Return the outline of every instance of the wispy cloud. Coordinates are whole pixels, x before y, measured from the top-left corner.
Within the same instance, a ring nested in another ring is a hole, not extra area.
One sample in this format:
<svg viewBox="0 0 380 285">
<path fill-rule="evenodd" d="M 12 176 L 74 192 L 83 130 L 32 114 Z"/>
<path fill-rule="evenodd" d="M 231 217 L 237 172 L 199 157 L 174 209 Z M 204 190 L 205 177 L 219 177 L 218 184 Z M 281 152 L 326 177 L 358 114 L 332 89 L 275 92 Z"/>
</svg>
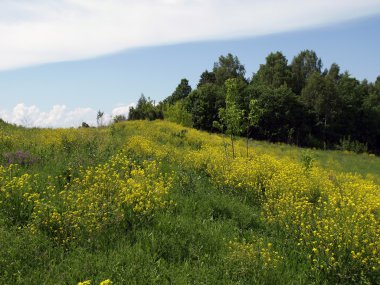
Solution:
<svg viewBox="0 0 380 285">
<path fill-rule="evenodd" d="M 65 105 L 54 105 L 49 111 L 42 111 L 35 105 L 28 106 L 23 103 L 18 103 L 11 111 L 7 110 L 0 110 L 0 118 L 10 123 L 30 127 L 78 127 L 84 122 L 85 122 L 92 126 L 96 126 L 97 122 L 96 119 L 97 111 L 91 108 L 76 108 L 72 110 L 68 109 Z M 135 104 L 130 104 L 128 105 L 120 105 L 116 107 L 109 113 L 105 112 L 103 118 L 103 124 L 109 124 L 116 115 L 123 115 L 128 116 L 129 108 Z"/>
<path fill-rule="evenodd" d="M 0 69 L 8 69 L 37 64 L 60 61 L 84 59 L 135 47 L 176 43 L 192 41 L 262 35 L 322 25 L 380 13 L 380 1 L 376 0 L 244 0 L 81 0 L 57 0 L 53 1 L 39 0 L 1 0 L 0 5 Z"/>
</svg>

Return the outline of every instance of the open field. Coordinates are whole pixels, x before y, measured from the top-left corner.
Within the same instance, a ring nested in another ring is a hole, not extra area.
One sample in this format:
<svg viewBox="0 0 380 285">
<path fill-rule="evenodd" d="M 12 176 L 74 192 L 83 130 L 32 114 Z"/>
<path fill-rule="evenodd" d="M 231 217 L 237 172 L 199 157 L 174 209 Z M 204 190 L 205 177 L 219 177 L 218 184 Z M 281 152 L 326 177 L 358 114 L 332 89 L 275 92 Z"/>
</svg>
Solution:
<svg viewBox="0 0 380 285">
<path fill-rule="evenodd" d="M 366 154 L 359 155 L 345 152 L 310 150 L 279 144 L 249 141 L 248 156 L 244 138 L 235 142 L 236 158 L 232 158 L 230 142 L 227 137 L 201 132 L 164 121 L 129 121 L 101 128 L 61 129 L 26 129 L 0 124 L 0 245 L 0 284 L 75 284 L 89 280 L 95 284 L 180 284 L 378 284 L 380 280 L 380 158 Z"/>
</svg>

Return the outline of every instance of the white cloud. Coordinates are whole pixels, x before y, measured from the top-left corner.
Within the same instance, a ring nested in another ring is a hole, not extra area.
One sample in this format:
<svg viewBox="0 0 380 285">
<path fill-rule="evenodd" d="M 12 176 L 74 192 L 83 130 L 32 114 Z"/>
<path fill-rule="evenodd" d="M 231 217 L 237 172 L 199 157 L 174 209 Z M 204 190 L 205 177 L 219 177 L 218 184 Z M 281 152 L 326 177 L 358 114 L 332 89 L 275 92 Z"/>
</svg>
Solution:
<svg viewBox="0 0 380 285">
<path fill-rule="evenodd" d="M 97 111 L 91 108 L 86 107 L 88 108 L 77 108 L 73 110 L 67 112 L 63 120 L 62 121 L 63 126 L 79 126 L 84 122 L 85 122 L 93 126 L 96 126 L 96 119 Z"/>
<path fill-rule="evenodd" d="M 248 36 L 254 36 L 305 28 L 337 22 L 380 13 L 380 0 L 374 0 L 220 0 L 57 0 L 53 1 L 37 0 L 1 0 L 0 5 L 0 69 L 8 69 L 43 63 L 88 58 L 135 47 L 176 43 L 201 40 L 220 39 Z"/>
<path fill-rule="evenodd" d="M 128 105 L 124 106 L 126 105 L 121 105 L 113 109 L 111 113 L 112 115 L 112 117 L 114 117 L 118 115 L 123 115 L 127 117 L 128 113 L 129 113 L 129 109 L 130 107 L 134 107 L 136 105 L 133 103 Z"/>
<path fill-rule="evenodd" d="M 78 127 L 84 122 L 85 122 L 92 126 L 96 126 L 97 122 L 96 119 L 97 111 L 91 108 L 77 108 L 70 110 L 64 105 L 54 105 L 49 111 L 41 111 L 36 105 L 28 106 L 23 103 L 18 103 L 11 111 L 7 110 L 0 110 L 0 118 L 10 123 L 30 127 Z M 107 124 L 111 122 L 114 116 L 122 114 L 128 117 L 129 107 L 135 104 L 130 104 L 128 105 L 120 105 L 114 108 L 110 113 L 104 112 L 103 123 Z"/>
</svg>

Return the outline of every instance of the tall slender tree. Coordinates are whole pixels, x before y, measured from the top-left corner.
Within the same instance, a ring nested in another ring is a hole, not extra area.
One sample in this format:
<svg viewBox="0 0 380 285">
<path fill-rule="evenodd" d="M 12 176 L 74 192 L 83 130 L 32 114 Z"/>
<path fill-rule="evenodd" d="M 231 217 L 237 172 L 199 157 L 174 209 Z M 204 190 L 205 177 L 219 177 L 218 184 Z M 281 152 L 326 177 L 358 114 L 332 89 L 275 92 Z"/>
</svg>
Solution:
<svg viewBox="0 0 380 285">
<path fill-rule="evenodd" d="M 234 142 L 237 136 L 241 134 L 242 130 L 242 120 L 244 112 L 238 108 L 237 102 L 238 96 L 238 86 L 237 79 L 232 78 L 226 80 L 225 84 L 226 90 L 226 108 L 219 108 L 219 116 L 221 123 L 225 126 L 226 130 L 226 134 L 230 136 L 233 158 L 235 158 L 235 151 Z"/>
</svg>

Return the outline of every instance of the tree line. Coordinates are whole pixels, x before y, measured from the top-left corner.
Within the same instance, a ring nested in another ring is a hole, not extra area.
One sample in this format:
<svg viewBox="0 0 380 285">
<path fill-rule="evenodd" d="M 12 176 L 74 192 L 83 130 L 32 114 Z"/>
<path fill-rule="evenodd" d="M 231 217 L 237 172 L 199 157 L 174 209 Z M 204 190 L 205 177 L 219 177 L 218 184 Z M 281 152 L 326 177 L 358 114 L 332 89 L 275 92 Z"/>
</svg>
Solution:
<svg viewBox="0 0 380 285">
<path fill-rule="evenodd" d="M 220 57 L 211 70 L 204 70 L 195 89 L 191 88 L 187 79 L 182 79 L 172 94 L 157 104 L 153 100 L 142 95 L 136 106 L 130 109 L 128 119 L 166 119 L 199 129 L 212 132 L 227 132 L 252 138 L 274 142 L 282 142 L 303 146 L 334 149 L 339 148 L 360 152 L 370 151 L 380 154 L 380 75 L 373 84 L 366 80 L 360 81 L 346 72 L 341 72 L 339 65 L 334 63 L 328 68 L 323 69 L 322 61 L 313 50 L 304 50 L 294 57 L 290 64 L 285 56 L 280 52 L 270 53 L 266 58 L 265 62 L 252 77 L 247 79 L 244 66 L 237 57 L 230 54 Z"/>
</svg>

